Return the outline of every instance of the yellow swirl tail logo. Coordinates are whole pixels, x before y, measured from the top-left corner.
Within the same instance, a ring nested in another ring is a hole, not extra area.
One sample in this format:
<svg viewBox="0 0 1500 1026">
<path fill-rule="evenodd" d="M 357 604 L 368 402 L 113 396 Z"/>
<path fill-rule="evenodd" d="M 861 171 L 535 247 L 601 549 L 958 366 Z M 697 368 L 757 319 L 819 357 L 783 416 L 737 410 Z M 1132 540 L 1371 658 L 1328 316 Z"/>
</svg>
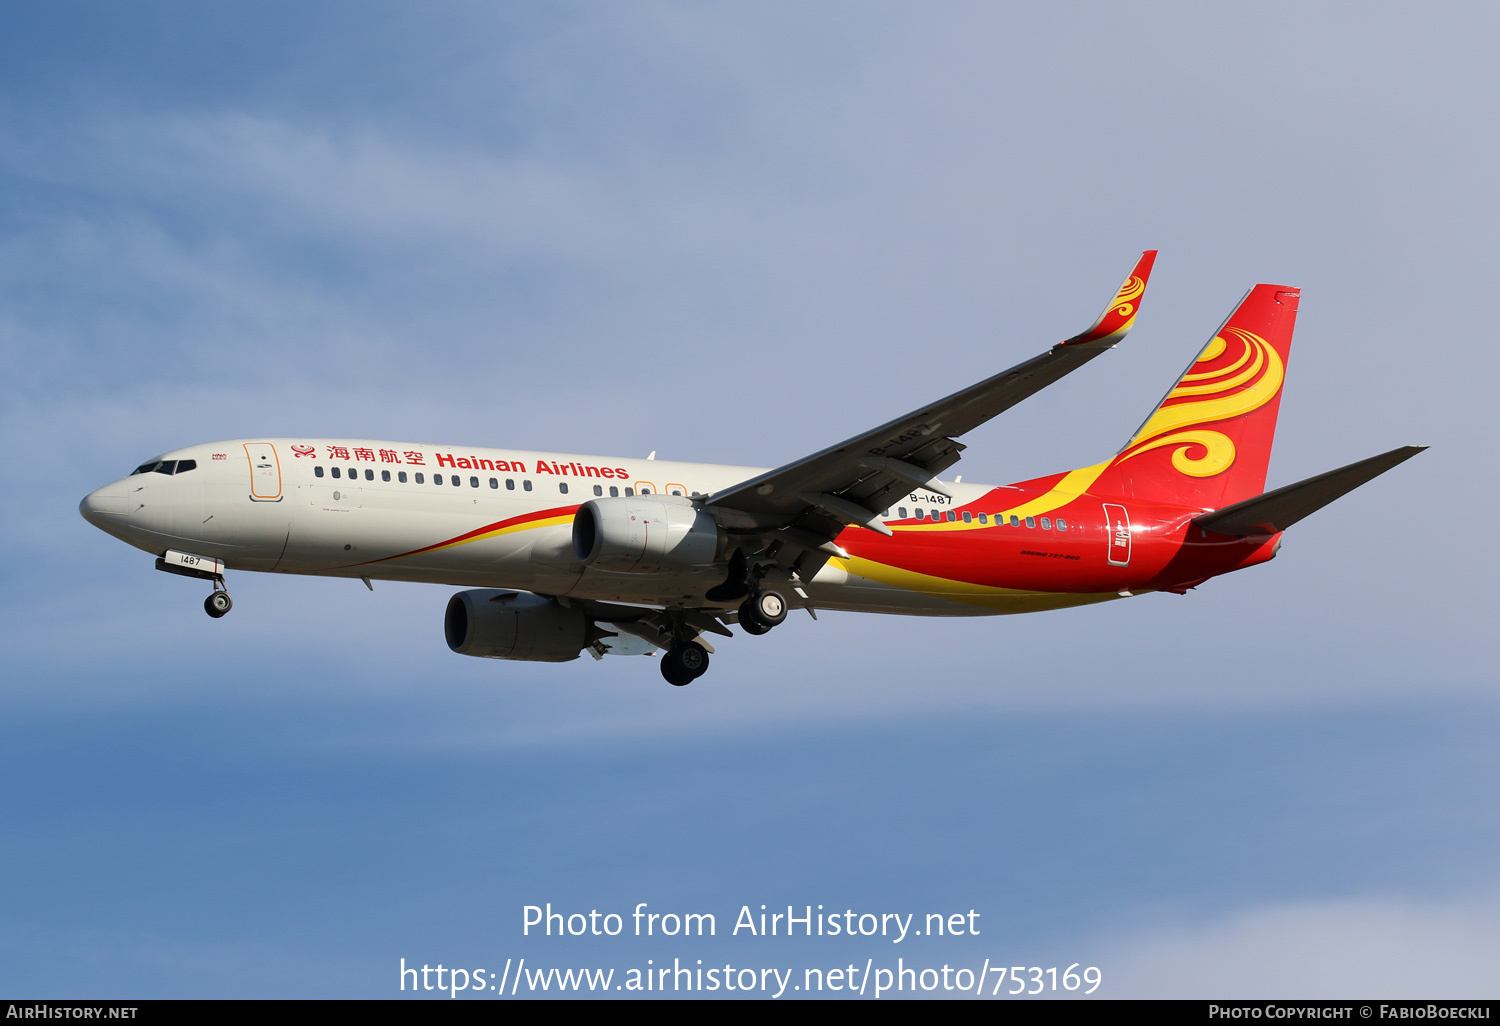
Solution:
<svg viewBox="0 0 1500 1026">
<path fill-rule="evenodd" d="M 1170 458 L 1173 468 L 1192 477 L 1210 477 L 1226 471 L 1236 459 L 1236 443 L 1226 434 L 1203 426 L 1247 415 L 1271 401 L 1284 383 L 1284 363 L 1274 348 L 1263 337 L 1241 328 L 1227 327 L 1211 340 L 1192 367 L 1183 377 L 1114 462 L 1120 463 L 1157 448 L 1176 446 Z M 1211 370 L 1207 365 L 1221 361 L 1228 355 L 1228 362 Z M 1201 454 L 1193 455 L 1194 447 L 1201 448 Z"/>
</svg>

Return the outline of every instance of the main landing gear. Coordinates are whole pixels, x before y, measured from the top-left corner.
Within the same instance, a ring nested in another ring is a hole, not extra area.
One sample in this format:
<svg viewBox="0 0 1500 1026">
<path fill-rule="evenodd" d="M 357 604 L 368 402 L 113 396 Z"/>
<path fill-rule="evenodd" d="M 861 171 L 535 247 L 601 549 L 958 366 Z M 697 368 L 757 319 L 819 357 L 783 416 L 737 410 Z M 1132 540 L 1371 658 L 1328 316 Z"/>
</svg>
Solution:
<svg viewBox="0 0 1500 1026">
<path fill-rule="evenodd" d="M 684 686 L 701 676 L 708 670 L 710 658 L 705 648 L 696 642 L 688 641 L 673 645 L 661 658 L 660 667 L 663 677 L 671 684 L 679 687 Z"/>
<path fill-rule="evenodd" d="M 662 675 L 668 683 L 679 687 L 687 685 L 708 671 L 710 656 L 707 647 L 692 638 L 697 631 L 679 622 L 675 627 L 676 640 L 661 657 L 659 665 Z M 788 602 L 781 593 L 770 589 L 759 589 L 750 593 L 739 608 L 738 623 L 750 635 L 763 635 L 785 620 L 788 612 Z"/>
<path fill-rule="evenodd" d="M 785 598 L 777 591 L 767 589 L 755 592 L 740 606 L 738 624 L 750 635 L 764 635 L 785 620 L 788 606 Z"/>
<path fill-rule="evenodd" d="M 204 606 L 206 613 L 211 617 L 216 619 L 224 616 L 231 610 L 233 605 L 232 600 L 224 585 L 223 577 L 215 578 L 215 587 L 213 592 L 205 599 Z"/>
</svg>

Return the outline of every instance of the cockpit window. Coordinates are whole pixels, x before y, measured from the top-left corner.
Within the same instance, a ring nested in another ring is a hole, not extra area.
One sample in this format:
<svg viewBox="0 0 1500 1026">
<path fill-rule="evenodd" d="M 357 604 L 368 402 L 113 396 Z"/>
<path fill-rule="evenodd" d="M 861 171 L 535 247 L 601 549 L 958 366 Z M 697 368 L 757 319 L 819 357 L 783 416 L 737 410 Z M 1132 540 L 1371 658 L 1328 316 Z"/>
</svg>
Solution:
<svg viewBox="0 0 1500 1026">
<path fill-rule="evenodd" d="M 141 465 L 132 472 L 131 476 L 153 472 L 171 476 L 175 473 L 185 473 L 196 468 L 196 460 L 183 460 L 177 461 L 171 460 L 159 461 L 149 462 Z"/>
</svg>

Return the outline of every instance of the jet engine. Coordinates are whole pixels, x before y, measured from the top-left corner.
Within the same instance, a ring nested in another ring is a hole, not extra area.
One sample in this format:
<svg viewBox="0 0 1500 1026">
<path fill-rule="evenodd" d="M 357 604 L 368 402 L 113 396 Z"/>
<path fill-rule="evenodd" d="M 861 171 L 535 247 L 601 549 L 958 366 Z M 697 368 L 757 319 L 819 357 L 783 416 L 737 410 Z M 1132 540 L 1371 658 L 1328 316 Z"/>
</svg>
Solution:
<svg viewBox="0 0 1500 1026">
<path fill-rule="evenodd" d="M 447 606 L 444 625 L 447 644 L 456 653 L 479 657 L 535 661 L 563 662 L 578 658 L 585 646 L 601 636 L 590 619 L 578 610 L 564 607 L 553 600 L 530 594 L 477 588 L 453 594 Z"/>
<path fill-rule="evenodd" d="M 682 499 L 673 503 L 668 496 L 649 496 L 594 499 L 580 506 L 575 516 L 572 535 L 575 557 L 587 567 L 626 573 L 652 573 L 682 571 L 712 566 L 722 557 L 723 533 L 712 516 Z"/>
</svg>

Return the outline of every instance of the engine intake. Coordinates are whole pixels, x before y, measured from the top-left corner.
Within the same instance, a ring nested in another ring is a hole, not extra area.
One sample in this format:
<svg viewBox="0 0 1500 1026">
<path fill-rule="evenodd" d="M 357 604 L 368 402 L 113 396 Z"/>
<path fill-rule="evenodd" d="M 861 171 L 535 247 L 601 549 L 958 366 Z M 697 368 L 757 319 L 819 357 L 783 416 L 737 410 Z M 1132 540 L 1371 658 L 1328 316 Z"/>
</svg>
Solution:
<svg viewBox="0 0 1500 1026">
<path fill-rule="evenodd" d="M 580 505 L 573 522 L 573 542 L 575 557 L 586 566 L 622 573 L 653 573 L 698 569 L 714 565 L 722 557 L 723 533 L 712 516 L 686 502 L 672 502 L 661 496 L 599 498 Z"/>
<path fill-rule="evenodd" d="M 447 604 L 444 626 L 447 643 L 454 652 L 470 656 L 518 660 L 560 662 L 577 659 L 595 632 L 594 624 L 578 610 L 564 607 L 552 600 L 531 594 L 484 589 L 455 593 Z"/>
</svg>

